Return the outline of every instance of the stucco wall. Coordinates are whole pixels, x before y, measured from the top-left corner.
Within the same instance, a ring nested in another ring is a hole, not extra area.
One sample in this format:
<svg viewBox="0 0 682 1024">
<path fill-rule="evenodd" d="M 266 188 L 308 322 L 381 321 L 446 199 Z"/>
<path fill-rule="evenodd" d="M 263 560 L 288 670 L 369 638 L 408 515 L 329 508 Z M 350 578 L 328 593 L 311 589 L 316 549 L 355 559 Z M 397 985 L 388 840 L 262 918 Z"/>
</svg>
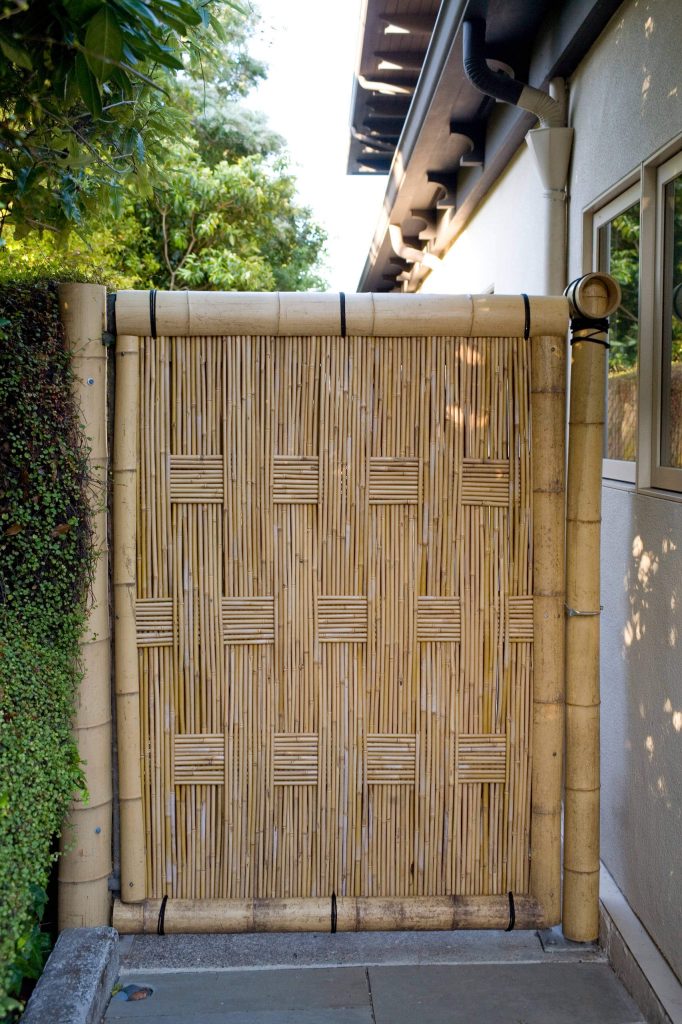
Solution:
<svg viewBox="0 0 682 1024">
<path fill-rule="evenodd" d="M 482 293 L 493 287 L 497 294 L 542 293 L 542 244 L 544 225 L 540 183 L 531 154 L 525 145 L 518 152 L 490 194 L 479 207 L 474 217 L 444 257 L 442 265 L 426 278 L 422 291 L 432 293 Z"/>
<path fill-rule="evenodd" d="M 682 601 L 682 502 L 639 494 L 630 485 L 604 484 L 602 663 L 602 848 L 604 860 L 627 899 L 677 974 L 682 977 L 682 637 L 679 606 Z M 582 273 L 583 210 L 682 130 L 682 12 L 679 0 L 627 0 L 595 44 L 570 83 L 570 122 L 576 129 L 570 184 L 569 227 L 569 280 Z M 542 199 L 532 159 L 524 146 L 446 257 L 441 268 L 427 279 L 424 291 L 477 292 L 494 285 L 496 292 L 533 292 L 541 287 Z M 652 344 L 645 330 L 641 344 Z"/>
<path fill-rule="evenodd" d="M 618 885 L 678 975 L 682 977 L 682 661 L 679 603 L 682 599 L 682 503 L 669 499 L 638 494 L 633 487 L 606 484 L 603 489 L 602 590 L 602 856 Z M 573 278 L 582 272 L 582 211 L 682 130 L 682 21 L 678 0 L 631 0 L 625 3 L 587 56 L 570 85 L 571 122 L 576 131 L 570 187 L 569 238 L 569 275 Z M 643 328 L 641 345 L 651 345 L 650 331 Z"/>
</svg>

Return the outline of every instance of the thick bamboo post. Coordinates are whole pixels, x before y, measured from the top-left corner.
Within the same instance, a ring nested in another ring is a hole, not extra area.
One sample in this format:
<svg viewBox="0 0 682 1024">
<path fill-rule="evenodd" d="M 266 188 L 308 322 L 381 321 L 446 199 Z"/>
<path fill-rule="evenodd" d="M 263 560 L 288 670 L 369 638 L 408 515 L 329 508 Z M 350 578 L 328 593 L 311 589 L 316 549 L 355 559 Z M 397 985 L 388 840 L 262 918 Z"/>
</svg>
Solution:
<svg viewBox="0 0 682 1024">
<path fill-rule="evenodd" d="M 495 929 L 505 929 L 510 921 L 510 909 L 507 896 L 475 896 L 379 898 L 341 897 L 335 903 L 335 927 L 337 931 Z M 217 933 L 330 931 L 332 926 L 332 904 L 329 898 L 293 898 L 264 900 L 232 899 L 201 900 L 169 899 L 163 908 L 163 930 L 168 933 Z M 122 934 L 157 934 L 163 901 L 155 899 L 132 905 L 116 901 L 114 906 L 113 925 Z M 515 926 L 522 929 L 537 928 L 545 919 L 535 899 L 521 896 L 514 899 Z"/>
<path fill-rule="evenodd" d="M 140 901 L 146 896 L 146 873 L 142 786 L 142 758 L 140 732 L 138 661 L 135 614 L 136 592 L 136 549 L 139 370 L 138 337 L 118 335 L 116 345 L 116 382 L 113 485 L 114 551 L 113 579 L 115 620 L 114 638 L 121 843 L 121 895 L 125 901 Z"/>
<path fill-rule="evenodd" d="M 607 324 L 582 327 L 574 320 L 571 373 L 567 514 L 566 706 L 566 776 L 565 791 L 563 931 L 573 941 L 595 941 L 599 931 L 599 802 L 600 776 L 599 725 L 600 557 L 601 493 L 607 350 L 599 341 L 607 340 Z M 591 274 L 574 283 L 569 294 L 573 315 L 583 318 L 604 318 L 614 311 L 620 301 L 619 285 L 606 274 Z M 580 340 L 587 335 L 593 340 Z"/>
<path fill-rule="evenodd" d="M 73 391 L 90 448 L 89 464 L 94 502 L 92 523 L 97 557 L 93 586 L 88 599 L 87 621 L 81 643 L 81 654 L 84 673 L 78 696 L 74 732 L 84 770 L 89 797 L 87 806 L 75 800 L 63 829 L 59 867 L 58 928 L 104 925 L 109 923 L 111 908 L 108 881 L 112 868 L 112 797 L 109 597 L 107 543 L 107 357 L 102 342 L 105 315 L 106 291 L 103 286 L 83 284 L 61 284 L 59 288 L 60 309 L 74 376 Z"/>
<path fill-rule="evenodd" d="M 561 808 L 563 773 L 564 707 L 564 610 L 565 588 L 564 558 L 565 488 L 565 336 L 545 336 L 532 339 L 531 383 L 533 507 L 533 569 L 534 665 L 531 812 L 531 859 L 530 890 L 543 909 L 546 927 L 559 923 L 561 916 Z"/>
</svg>

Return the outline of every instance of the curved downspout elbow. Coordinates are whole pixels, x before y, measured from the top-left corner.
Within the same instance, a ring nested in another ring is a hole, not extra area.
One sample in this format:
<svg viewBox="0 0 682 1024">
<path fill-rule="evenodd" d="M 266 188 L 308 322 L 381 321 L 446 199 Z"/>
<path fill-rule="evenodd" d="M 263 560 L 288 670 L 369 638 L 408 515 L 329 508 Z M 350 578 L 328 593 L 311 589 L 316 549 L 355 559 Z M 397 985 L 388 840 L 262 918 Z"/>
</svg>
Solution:
<svg viewBox="0 0 682 1024">
<path fill-rule="evenodd" d="M 546 93 L 525 84 L 508 75 L 490 69 L 485 58 L 485 21 L 479 18 L 463 21 L 463 64 L 466 76 L 478 90 L 494 98 L 522 108 L 533 113 L 538 117 L 541 127 L 563 127 L 565 123 L 563 111 L 559 103 Z"/>
<path fill-rule="evenodd" d="M 518 106 L 535 114 L 538 118 L 540 128 L 565 127 L 566 122 L 563 110 L 558 102 L 546 93 L 528 85 L 524 85 L 518 101 Z"/>
</svg>

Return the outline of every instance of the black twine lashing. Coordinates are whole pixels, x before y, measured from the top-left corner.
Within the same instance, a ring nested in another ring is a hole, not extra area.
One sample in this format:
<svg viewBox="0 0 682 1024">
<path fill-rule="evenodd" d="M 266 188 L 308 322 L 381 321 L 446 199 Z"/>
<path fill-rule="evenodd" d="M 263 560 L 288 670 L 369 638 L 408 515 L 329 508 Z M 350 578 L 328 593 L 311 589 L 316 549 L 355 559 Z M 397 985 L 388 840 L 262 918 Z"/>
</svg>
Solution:
<svg viewBox="0 0 682 1024">
<path fill-rule="evenodd" d="M 157 334 L 157 292 L 156 288 L 150 288 L 150 333 L 153 338 L 156 338 Z"/>
<path fill-rule="evenodd" d="M 165 927 L 164 929 L 166 905 L 169 897 L 165 894 L 161 903 L 157 925 L 157 934 L 161 936 L 165 935 Z"/>
<path fill-rule="evenodd" d="M 516 920 L 513 892 L 509 890 L 508 894 L 509 906 L 509 923 L 505 931 L 509 932 L 513 930 L 515 926 L 515 918 Z"/>
<path fill-rule="evenodd" d="M 525 292 L 521 296 L 524 302 L 524 332 L 523 334 L 524 340 L 528 340 L 530 336 L 531 320 L 531 313 L 529 297 Z"/>
<path fill-rule="evenodd" d="M 337 932 L 337 900 L 335 892 L 332 892 L 331 897 L 331 933 L 334 934 Z"/>
<path fill-rule="evenodd" d="M 571 345 L 577 342 L 586 341 L 601 345 L 609 350 L 610 346 L 608 340 L 609 318 L 572 317 L 571 321 L 571 336 L 570 341 Z M 577 337 L 575 336 L 578 331 L 587 333 L 582 333 Z"/>
<path fill-rule="evenodd" d="M 342 337 L 346 337 L 346 298 L 345 294 L 342 290 L 339 294 L 340 302 L 340 332 Z"/>
</svg>

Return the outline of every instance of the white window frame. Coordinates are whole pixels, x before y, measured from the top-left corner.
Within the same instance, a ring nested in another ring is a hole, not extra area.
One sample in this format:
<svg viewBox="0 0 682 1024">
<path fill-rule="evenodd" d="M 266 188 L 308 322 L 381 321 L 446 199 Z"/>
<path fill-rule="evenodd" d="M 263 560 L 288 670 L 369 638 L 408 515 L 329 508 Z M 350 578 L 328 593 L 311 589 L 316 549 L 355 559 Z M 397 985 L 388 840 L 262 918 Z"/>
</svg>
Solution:
<svg viewBox="0 0 682 1024">
<path fill-rule="evenodd" d="M 632 175 L 613 188 L 587 211 L 588 225 L 585 235 L 590 241 L 590 252 L 585 254 L 585 271 L 600 269 L 599 233 L 602 227 L 635 204 L 640 202 L 640 217 L 642 208 L 642 192 L 639 174 L 633 182 Z M 638 360 L 637 409 L 637 447 L 636 458 L 632 461 L 611 459 L 604 457 L 602 463 L 602 476 L 606 478 L 635 484 L 637 477 L 637 467 L 639 456 L 639 426 L 641 418 L 641 391 L 639 377 L 642 343 L 642 320 L 640 299 L 640 316 Z M 641 246 L 640 248 L 640 292 L 641 288 Z M 603 385 L 608 388 L 607 379 Z"/>
<path fill-rule="evenodd" d="M 682 491 L 682 468 L 661 466 L 662 374 L 663 344 L 663 296 L 665 241 L 665 187 L 671 181 L 682 174 L 682 152 L 678 152 L 675 156 L 656 167 L 656 248 L 654 310 L 652 394 L 651 455 L 650 486 L 676 491 Z"/>
<path fill-rule="evenodd" d="M 637 490 L 654 497 L 682 501 L 682 469 L 660 466 L 660 443 L 663 271 L 664 239 L 664 203 L 663 190 L 666 183 L 682 172 L 682 135 L 675 138 L 642 165 L 642 209 L 640 249 L 640 304 L 641 338 L 646 335 L 646 342 L 640 345 L 640 366 L 639 407 L 646 410 L 646 415 L 641 415 L 639 421 Z"/>
<path fill-rule="evenodd" d="M 675 501 L 682 501 L 682 468 L 660 466 L 661 385 L 662 369 L 664 225 L 665 210 L 664 190 L 667 183 L 682 173 L 682 133 L 642 163 L 640 167 L 600 196 L 583 211 L 583 273 L 598 269 L 598 228 L 640 199 L 640 262 L 639 301 L 640 329 L 639 335 L 636 463 L 603 459 L 603 478 L 624 482 L 626 487 L 635 480 L 637 491 L 650 496 Z"/>
</svg>

